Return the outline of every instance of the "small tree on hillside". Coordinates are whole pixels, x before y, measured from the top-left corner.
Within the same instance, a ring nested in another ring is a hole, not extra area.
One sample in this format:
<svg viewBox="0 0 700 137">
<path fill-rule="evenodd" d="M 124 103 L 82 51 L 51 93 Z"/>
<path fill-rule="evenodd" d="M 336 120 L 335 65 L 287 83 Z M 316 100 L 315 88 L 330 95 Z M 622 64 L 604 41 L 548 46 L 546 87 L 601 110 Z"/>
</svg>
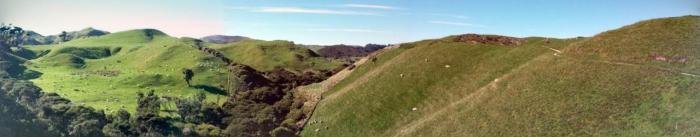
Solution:
<svg viewBox="0 0 700 137">
<path fill-rule="evenodd" d="M 165 117 L 160 117 L 159 114 L 161 111 L 160 107 L 163 102 L 161 102 L 161 98 L 155 94 L 153 89 L 146 94 L 142 93 L 137 93 L 137 106 L 135 115 L 132 126 L 140 136 L 168 136 L 162 134 L 169 134 L 167 131 L 172 128 Z"/>
<path fill-rule="evenodd" d="M 199 92 L 195 97 L 186 99 L 177 99 L 175 103 L 178 109 L 178 113 L 182 119 L 186 122 L 191 123 L 198 123 L 202 122 L 202 118 L 204 117 L 200 111 L 201 111 L 202 105 L 206 96 L 203 92 Z"/>
<path fill-rule="evenodd" d="M 184 79 L 189 87 L 190 86 L 191 86 L 190 82 L 194 75 L 194 72 L 190 69 L 184 69 L 183 71 Z"/>
<path fill-rule="evenodd" d="M 59 36 L 58 36 L 60 40 L 60 42 L 64 42 L 68 41 L 67 36 L 68 36 L 66 31 L 62 31 L 60 35 L 59 33 Z"/>
</svg>

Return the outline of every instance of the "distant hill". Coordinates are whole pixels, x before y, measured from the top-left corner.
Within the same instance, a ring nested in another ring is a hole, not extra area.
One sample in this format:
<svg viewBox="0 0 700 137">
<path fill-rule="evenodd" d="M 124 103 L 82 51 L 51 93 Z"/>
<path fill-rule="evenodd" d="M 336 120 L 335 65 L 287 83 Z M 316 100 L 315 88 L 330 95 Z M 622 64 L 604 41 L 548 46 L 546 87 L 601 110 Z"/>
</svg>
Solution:
<svg viewBox="0 0 700 137">
<path fill-rule="evenodd" d="M 317 51 L 324 47 L 326 46 L 320 45 L 302 45 L 305 47 L 317 53 L 319 52 Z"/>
<path fill-rule="evenodd" d="M 316 52 L 320 55 L 324 57 L 335 58 L 359 57 L 362 57 L 367 55 L 370 53 L 383 48 L 387 46 L 384 45 L 372 44 L 368 44 L 364 47 L 360 46 L 340 45 L 324 46 L 319 47 L 319 48 Z"/>
<path fill-rule="evenodd" d="M 700 108 L 700 49 L 700 16 L 684 16 L 644 21 L 602 33 L 590 38 L 559 39 L 534 37 L 522 38 L 487 35 L 461 35 L 403 44 L 398 48 L 387 50 L 376 56 L 368 57 L 370 61 L 359 66 L 348 76 L 324 94 L 300 136 L 522 136 L 694 136 L 700 134 Z"/>
<path fill-rule="evenodd" d="M 40 34 L 33 31 L 26 31 L 25 34 L 25 39 L 23 42 L 24 45 L 43 45 L 48 43 L 52 43 L 54 39 L 45 37 L 44 36 Z"/>
<path fill-rule="evenodd" d="M 311 50 L 303 46 L 294 43 L 290 41 L 274 40 L 276 41 L 250 40 L 244 40 L 239 42 L 227 44 L 212 44 L 207 46 L 213 48 L 222 52 L 229 58 L 235 62 L 239 62 L 251 66 L 257 70 L 268 71 L 278 68 L 285 68 L 300 71 L 307 69 L 332 70 L 344 62 L 335 61 L 335 60 L 323 58 Z"/>
<path fill-rule="evenodd" d="M 57 44 L 61 42 L 61 38 L 59 36 L 60 34 L 44 36 L 40 34 L 33 31 L 26 31 L 25 34 L 26 37 L 24 41 L 24 45 L 40 45 Z M 100 36 L 105 35 L 110 33 L 106 31 L 98 30 L 90 27 L 77 31 L 66 32 L 66 40 L 68 41 L 72 40 L 77 39 Z"/>
<path fill-rule="evenodd" d="M 101 30 L 98 30 L 90 27 L 78 31 L 70 32 L 69 31 L 68 35 L 70 39 L 75 39 L 89 37 L 100 36 L 104 35 L 109 34 L 109 32 Z"/>
<path fill-rule="evenodd" d="M 211 35 L 213 36 L 208 36 L 200 38 L 203 41 L 211 43 L 222 44 L 239 42 L 240 41 L 249 39 L 251 38 L 240 36 L 236 36 L 218 35 Z"/>
</svg>

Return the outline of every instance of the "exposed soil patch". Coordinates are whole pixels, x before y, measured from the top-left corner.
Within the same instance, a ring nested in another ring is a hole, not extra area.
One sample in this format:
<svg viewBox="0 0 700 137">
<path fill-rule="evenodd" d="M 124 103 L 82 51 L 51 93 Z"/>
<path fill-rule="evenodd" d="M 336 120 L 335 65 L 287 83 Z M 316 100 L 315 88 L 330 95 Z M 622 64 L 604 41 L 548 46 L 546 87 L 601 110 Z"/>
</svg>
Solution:
<svg viewBox="0 0 700 137">
<path fill-rule="evenodd" d="M 657 54 L 652 54 L 647 57 L 651 60 L 665 62 L 675 63 L 684 64 L 688 62 L 689 60 L 689 58 L 685 56 L 679 56 L 677 55 L 673 56 L 669 56 Z"/>
<path fill-rule="evenodd" d="M 202 46 L 202 42 L 201 40 L 197 40 L 195 46 L 198 50 L 202 51 L 215 57 L 218 58 L 224 62 L 228 65 L 232 63 L 231 59 L 227 58 L 224 54 L 214 49 Z"/>
<path fill-rule="evenodd" d="M 109 77 L 115 77 L 119 75 L 120 73 L 120 71 L 114 70 L 98 70 L 94 71 L 77 71 L 70 74 L 73 75 L 83 75 L 87 76 L 91 75 L 95 75 Z"/>
</svg>

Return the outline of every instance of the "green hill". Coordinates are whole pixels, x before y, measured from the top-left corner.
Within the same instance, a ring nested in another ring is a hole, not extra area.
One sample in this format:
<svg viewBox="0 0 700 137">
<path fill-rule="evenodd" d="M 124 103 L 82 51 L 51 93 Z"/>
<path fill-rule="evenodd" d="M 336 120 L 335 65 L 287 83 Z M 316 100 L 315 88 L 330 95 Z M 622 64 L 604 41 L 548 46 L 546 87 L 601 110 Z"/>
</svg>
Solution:
<svg viewBox="0 0 700 137">
<path fill-rule="evenodd" d="M 122 106 L 133 113 L 137 104 L 134 98 L 137 92 L 155 90 L 157 95 L 175 97 L 188 97 L 200 92 L 207 92 L 207 101 L 222 102 L 227 98 L 224 91 L 228 74 L 227 64 L 212 55 L 197 49 L 197 40 L 187 38 L 177 39 L 155 29 L 142 29 L 114 33 L 102 36 L 78 39 L 56 45 L 38 46 L 25 46 L 34 53 L 35 57 L 24 65 L 30 69 L 43 73 L 40 77 L 30 80 L 47 92 L 54 92 L 79 104 L 83 104 L 99 109 L 105 109 L 109 114 Z M 292 67 L 301 69 L 330 67 L 335 64 L 329 60 L 325 60 L 307 53 L 305 48 L 300 48 L 290 45 L 263 44 L 265 45 L 241 45 L 229 50 L 233 46 L 219 45 L 226 55 L 234 58 L 234 62 L 262 68 L 266 70 L 270 70 L 275 67 L 287 68 Z M 192 86 L 188 87 L 183 78 L 182 69 L 192 69 L 195 75 L 192 81 Z M 168 103 L 164 109 L 175 109 L 174 104 Z M 288 59 L 297 55 L 302 56 L 304 60 Z M 306 62 L 315 62 L 319 66 L 294 65 L 301 64 L 314 64 Z M 256 41 L 260 43 L 276 43 L 274 42 Z M 254 59 L 264 59 L 259 61 Z"/>
<path fill-rule="evenodd" d="M 209 101 L 216 101 L 216 98 L 226 97 L 215 91 L 207 91 L 198 88 L 188 87 L 182 78 L 182 69 L 187 68 L 193 69 L 196 75 L 192 83 L 201 87 L 218 87 L 226 82 L 222 75 L 227 73 L 224 63 L 198 50 L 192 46 L 194 42 L 170 37 L 158 30 L 142 29 L 115 33 L 99 37 L 94 37 L 75 40 L 58 45 L 38 46 L 27 46 L 27 48 L 43 55 L 25 64 L 29 68 L 43 73 L 39 78 L 31 80 L 38 86 L 43 88 L 45 92 L 55 92 L 77 103 L 82 103 L 100 109 L 104 109 L 108 112 L 114 111 L 121 107 L 125 107 L 128 111 L 133 111 L 136 106 L 134 99 L 136 92 L 141 91 L 155 90 L 157 94 L 162 96 L 185 97 L 193 95 L 199 92 L 206 92 L 209 96 Z"/>
<path fill-rule="evenodd" d="M 700 16 L 685 16 L 644 21 L 584 39 L 563 39 L 525 38 L 521 41 L 512 41 L 498 37 L 472 37 L 454 36 L 405 44 L 398 48 L 388 50 L 376 56 L 376 60 L 357 67 L 353 73 L 324 94 L 311 119 L 302 132 L 301 136 L 511 136 L 515 135 L 542 136 L 691 136 L 700 134 L 700 118 L 696 117 L 700 112 L 700 76 L 700 60 Z M 521 43 L 513 46 L 508 43 Z"/>
<path fill-rule="evenodd" d="M 297 45 L 292 42 L 279 40 L 273 41 L 251 40 L 244 40 L 242 41 L 230 44 L 212 44 L 208 46 L 224 53 L 226 57 L 235 62 L 237 62 L 251 66 L 258 70 L 269 71 L 278 68 L 286 68 L 298 71 L 302 71 L 308 69 L 331 70 L 343 63 L 341 62 L 321 57 L 311 50 L 301 45 Z"/>
</svg>

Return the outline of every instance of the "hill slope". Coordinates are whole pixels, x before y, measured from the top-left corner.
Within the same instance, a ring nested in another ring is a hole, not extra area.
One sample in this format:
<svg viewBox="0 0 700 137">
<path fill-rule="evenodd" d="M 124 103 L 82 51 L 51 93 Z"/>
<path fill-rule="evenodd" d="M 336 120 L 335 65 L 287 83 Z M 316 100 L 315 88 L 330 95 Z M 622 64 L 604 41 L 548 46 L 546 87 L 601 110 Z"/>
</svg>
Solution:
<svg viewBox="0 0 700 137">
<path fill-rule="evenodd" d="M 375 62 L 365 63 L 325 94 L 309 123 L 302 132 L 301 136 L 508 136 L 517 135 L 540 136 L 581 136 L 586 135 L 609 136 L 636 136 L 641 135 L 664 136 L 690 136 L 700 134 L 700 118 L 694 117 L 700 113 L 700 79 L 699 75 L 700 39 L 700 16 L 686 16 L 645 21 L 618 29 L 602 33 L 590 39 L 572 39 L 562 40 L 538 38 L 526 38 L 522 41 L 513 42 L 499 37 L 474 39 L 470 42 L 465 42 L 459 37 L 449 37 L 406 44 L 378 55 Z M 517 46 L 507 46 L 500 42 L 509 43 L 523 42 Z M 496 42 L 482 42 L 478 40 L 491 40 Z"/>
<path fill-rule="evenodd" d="M 211 56 L 199 51 L 193 47 L 194 41 L 190 40 L 173 38 L 157 30 L 145 29 L 121 32 L 98 37 L 80 39 L 63 43 L 59 45 L 39 46 L 26 47 L 36 52 L 39 57 L 25 64 L 29 68 L 43 73 L 39 78 L 31 80 L 47 92 L 55 92 L 77 103 L 82 103 L 100 109 L 105 109 L 109 112 L 123 107 L 132 112 L 136 106 L 133 96 L 139 91 L 156 90 L 157 94 L 162 96 L 185 97 L 193 95 L 199 92 L 206 92 L 210 97 L 209 101 L 215 101 L 217 97 L 224 97 L 219 88 L 226 83 L 223 74 L 227 74 L 224 63 Z M 182 78 L 182 69 L 193 69 L 196 75 L 193 81 L 194 87 L 188 87 Z"/>
<path fill-rule="evenodd" d="M 235 62 L 248 65 L 258 70 L 265 71 L 269 71 L 278 68 L 285 68 L 301 72 L 308 69 L 326 70 L 330 70 L 335 68 L 342 63 L 331 59 L 322 58 L 314 52 L 300 45 L 297 45 L 292 42 L 279 40 L 273 41 L 251 40 L 244 40 L 239 42 L 228 44 L 212 44 L 207 46 L 223 53 L 228 58 Z"/>
<path fill-rule="evenodd" d="M 216 57 L 198 49 L 199 40 L 188 38 L 177 39 L 155 29 L 141 29 L 114 33 L 98 37 L 91 37 L 74 40 L 55 45 L 39 46 L 25 46 L 32 51 L 30 61 L 24 64 L 30 69 L 42 73 L 38 78 L 31 80 L 38 86 L 42 88 L 47 92 L 55 92 L 77 103 L 81 103 L 110 112 L 122 107 L 133 112 L 136 105 L 133 96 L 140 91 L 155 90 L 157 95 L 172 97 L 188 97 L 200 92 L 207 93 L 207 101 L 222 102 L 226 99 L 227 80 L 228 72 L 227 63 Z M 216 44 L 205 45 L 219 49 L 226 56 L 231 58 L 233 62 L 252 66 L 267 71 L 279 68 L 302 71 L 323 69 L 328 70 L 336 67 L 339 63 L 319 57 L 307 49 L 292 44 L 262 41 L 254 41 L 259 44 L 224 45 Z M 195 73 L 191 86 L 187 86 L 182 73 L 183 69 L 192 69 Z"/>
</svg>

